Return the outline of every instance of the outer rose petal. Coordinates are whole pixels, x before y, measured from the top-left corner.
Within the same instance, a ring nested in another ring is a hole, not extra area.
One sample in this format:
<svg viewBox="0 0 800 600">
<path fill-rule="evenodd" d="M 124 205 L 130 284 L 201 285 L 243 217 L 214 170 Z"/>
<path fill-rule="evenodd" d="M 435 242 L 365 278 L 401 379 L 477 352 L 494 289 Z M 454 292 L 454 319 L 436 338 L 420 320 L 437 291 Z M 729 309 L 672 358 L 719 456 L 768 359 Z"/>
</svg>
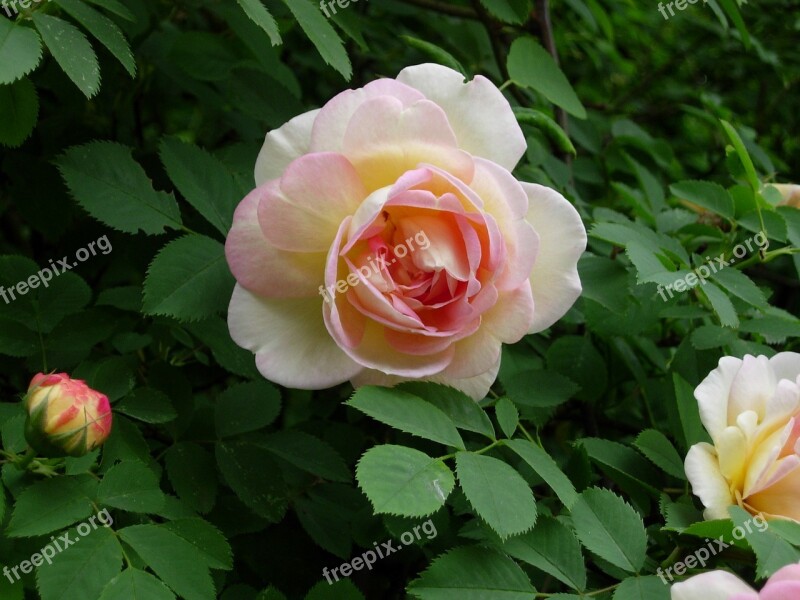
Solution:
<svg viewBox="0 0 800 600">
<path fill-rule="evenodd" d="M 671 589 L 671 600 L 731 600 L 735 595 L 742 600 L 759 600 L 758 593 L 736 576 L 726 571 L 716 570 L 691 577 L 683 582 L 674 584 Z"/>
<path fill-rule="evenodd" d="M 586 248 L 587 238 L 583 223 L 575 208 L 558 192 L 544 186 L 522 182 L 522 186 L 529 198 L 528 219 L 540 237 L 539 252 L 530 277 L 535 307 L 534 319 L 528 333 L 537 333 L 549 327 L 564 315 L 579 297 L 582 289 L 577 267 L 578 260 Z"/>
<path fill-rule="evenodd" d="M 325 264 L 326 253 L 298 253 L 279 250 L 267 241 L 259 223 L 257 214 L 258 204 L 266 192 L 267 186 L 262 186 L 250 193 L 239 205 L 236 210 L 232 227 L 227 237 L 225 247 L 227 260 L 232 273 L 239 283 L 251 291 L 266 297 L 315 297 L 318 292 L 318 281 Z"/>
<path fill-rule="evenodd" d="M 310 145 L 312 128 L 320 109 L 316 109 L 295 117 L 278 129 L 270 131 L 266 136 L 265 140 L 256 162 L 255 171 L 255 182 L 258 187 L 267 181 L 279 178 L 288 165 L 294 160 L 307 153 Z"/>
<path fill-rule="evenodd" d="M 527 146 L 524 136 L 507 100 L 495 85 L 483 76 L 477 76 L 467 84 L 462 74 L 443 66 L 434 64 L 424 64 L 406 68 L 398 75 L 397 80 L 419 90 L 428 98 L 443 108 L 457 137 L 459 147 L 476 156 L 491 160 L 512 171 L 523 155 Z"/>
<path fill-rule="evenodd" d="M 706 443 L 699 443 L 690 448 L 685 461 L 685 470 L 692 487 L 694 494 L 698 496 L 706 508 L 705 515 L 707 519 L 728 518 L 727 508 L 736 503 L 731 495 L 728 484 L 725 480 L 720 471 L 718 462 L 712 446 Z"/>
<path fill-rule="evenodd" d="M 301 389 L 323 389 L 345 382 L 364 368 L 352 360 L 339 348 L 328 333 L 320 316 L 322 299 L 271 299 L 259 298 L 236 284 L 229 308 L 228 320 L 231 337 L 238 345 L 255 353 L 257 367 L 266 378 L 283 386 Z"/>
<path fill-rule="evenodd" d="M 728 402 L 732 383 L 742 364 L 740 359 L 732 357 L 722 357 L 719 362 L 718 367 L 712 371 L 708 375 L 695 390 L 694 395 L 698 402 L 701 421 L 713 440 L 716 440 L 728 424 Z"/>
</svg>

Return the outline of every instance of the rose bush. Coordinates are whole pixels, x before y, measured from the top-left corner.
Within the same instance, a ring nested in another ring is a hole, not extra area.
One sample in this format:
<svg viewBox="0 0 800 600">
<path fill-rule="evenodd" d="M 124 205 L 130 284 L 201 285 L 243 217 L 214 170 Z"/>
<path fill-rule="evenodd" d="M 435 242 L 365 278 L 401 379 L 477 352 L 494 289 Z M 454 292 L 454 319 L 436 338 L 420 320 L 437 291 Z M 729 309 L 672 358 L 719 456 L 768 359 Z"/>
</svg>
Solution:
<svg viewBox="0 0 800 600">
<path fill-rule="evenodd" d="M 320 389 L 344 382 L 390 385 L 406 379 L 424 379 L 456 386 L 477 399 L 485 395 L 498 372 L 501 345 L 549 327 L 568 310 L 582 291 L 576 264 L 586 245 L 586 233 L 577 212 L 556 190 L 515 180 L 511 173 L 527 146 L 508 102 L 491 81 L 479 76 L 466 84 L 462 75 L 441 65 L 425 64 L 404 69 L 396 79 L 382 79 L 338 95 L 321 109 L 302 114 L 267 136 L 255 168 L 256 188 L 239 205 L 225 246 L 229 265 L 237 281 L 228 316 L 231 336 L 241 346 L 255 352 L 258 369 L 268 379 L 293 388 Z M 408 247 L 422 235 L 430 244 Z"/>
<path fill-rule="evenodd" d="M 718 570 L 700 574 L 672 586 L 671 591 L 671 600 L 788 600 L 800 598 L 800 565 L 789 565 L 782 568 L 772 575 L 760 593 L 756 591 L 736 576 L 726 571 Z"/>
<path fill-rule="evenodd" d="M 90 388 L 84 381 L 70 378 L 66 373 L 45 374 L 39 373 L 32 378 L 25 400 L 25 407 L 28 413 L 25 429 L 25 437 L 33 449 L 45 456 L 83 456 L 103 443 L 111 432 L 112 416 L 109 400 L 105 395 Z"/>
<path fill-rule="evenodd" d="M 736 504 L 754 514 L 762 513 L 767 518 L 781 517 L 800 520 L 800 443 L 800 353 L 784 352 L 771 357 L 746 355 L 743 359 L 724 357 L 719 361 L 719 366 L 704 379 L 695 391 L 703 424 L 711 436 L 713 444 L 701 443 L 695 445 L 688 451 L 685 467 L 694 492 L 706 506 L 705 515 L 708 519 L 728 519 L 727 507 Z"/>
</svg>

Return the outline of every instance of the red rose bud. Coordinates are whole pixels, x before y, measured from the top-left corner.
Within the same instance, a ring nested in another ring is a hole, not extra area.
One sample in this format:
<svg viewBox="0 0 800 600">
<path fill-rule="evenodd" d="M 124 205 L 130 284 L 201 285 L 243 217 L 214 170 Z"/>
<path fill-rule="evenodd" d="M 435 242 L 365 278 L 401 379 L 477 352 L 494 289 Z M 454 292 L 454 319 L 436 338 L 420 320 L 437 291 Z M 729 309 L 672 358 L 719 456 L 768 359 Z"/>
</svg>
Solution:
<svg viewBox="0 0 800 600">
<path fill-rule="evenodd" d="M 88 387 L 84 381 L 70 378 L 66 373 L 44 375 L 40 373 L 33 377 L 24 401 L 28 414 L 25 429 L 25 437 L 32 448 L 42 455 L 50 457 L 63 456 L 83 456 L 103 443 L 111 432 L 112 415 L 108 397 Z"/>
</svg>

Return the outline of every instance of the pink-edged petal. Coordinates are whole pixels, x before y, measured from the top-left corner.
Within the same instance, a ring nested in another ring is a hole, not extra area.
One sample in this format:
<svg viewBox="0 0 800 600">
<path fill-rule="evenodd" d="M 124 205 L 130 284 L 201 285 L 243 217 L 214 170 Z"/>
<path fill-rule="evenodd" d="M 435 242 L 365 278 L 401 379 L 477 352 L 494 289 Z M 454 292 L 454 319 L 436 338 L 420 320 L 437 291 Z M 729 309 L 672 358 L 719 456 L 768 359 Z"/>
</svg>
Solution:
<svg viewBox="0 0 800 600">
<path fill-rule="evenodd" d="M 234 289 L 229 309 L 228 321 L 231 337 L 238 345 L 255 353 L 257 367 L 264 377 L 283 386 L 300 389 L 322 389 L 348 381 L 364 368 L 347 356 L 332 339 L 325 326 L 322 316 L 322 299 L 270 299 L 260 298 L 238 285 Z"/>
<path fill-rule="evenodd" d="M 384 336 L 384 327 L 373 322 L 368 321 L 365 326 L 364 334 L 358 346 L 351 348 L 343 348 L 354 361 L 366 367 L 380 371 L 388 375 L 395 375 L 406 378 L 415 379 L 430 377 L 442 371 L 451 363 L 455 349 L 451 346 L 437 353 L 420 356 L 402 353 L 395 350 L 388 344 Z"/>
<path fill-rule="evenodd" d="M 729 423 L 728 418 L 728 403 L 732 383 L 742 364 L 742 360 L 734 357 L 722 357 L 719 361 L 718 365 L 695 389 L 694 395 L 698 402 L 701 421 L 713 440 L 717 438 Z"/>
<path fill-rule="evenodd" d="M 420 164 L 429 163 L 438 166 L 464 181 L 471 180 L 474 170 L 473 160 L 469 154 L 458 148 L 456 139 L 441 108 L 430 101 L 421 100 L 406 108 L 395 98 L 385 96 L 365 101 L 353 115 L 346 130 L 342 152 L 355 166 L 367 189 L 371 191 L 394 183 L 406 172 L 417 168 Z"/>
<path fill-rule="evenodd" d="M 226 240 L 225 248 L 227 261 L 234 276 L 241 285 L 258 295 L 277 298 L 302 297 L 314 297 L 318 292 L 318 282 L 322 280 L 325 264 L 325 253 L 298 253 L 279 250 L 267 241 L 259 224 L 257 211 L 259 202 L 266 192 L 267 185 L 254 189 L 239 205 L 234 215 L 233 225 Z"/>
<path fill-rule="evenodd" d="M 706 443 L 699 443 L 691 447 L 685 459 L 685 470 L 694 494 L 699 497 L 706 509 L 705 514 L 707 519 L 728 518 L 727 508 L 735 503 L 728 484 L 721 473 L 718 460 L 714 448 Z"/>
<path fill-rule="evenodd" d="M 734 597 L 739 597 L 743 600 L 759 600 L 759 595 L 755 590 L 733 574 L 725 571 L 715 570 L 694 576 L 682 582 L 674 584 L 671 589 L 671 600 L 730 600 Z"/>
<path fill-rule="evenodd" d="M 298 252 L 327 252 L 342 222 L 355 212 L 367 194 L 352 164 L 342 155 L 327 153 L 305 155 L 289 165 L 280 181 L 280 189 L 269 189 L 258 206 L 259 222 L 267 240 L 279 249 Z"/>
<path fill-rule="evenodd" d="M 787 600 L 800 598 L 800 581 L 796 580 L 788 581 L 782 581 L 773 583 L 771 578 L 766 587 L 761 592 L 759 596 L 759 600 Z"/>
<path fill-rule="evenodd" d="M 549 327 L 564 315 L 579 297 L 582 289 L 577 267 L 578 260 L 586 248 L 587 239 L 586 231 L 579 215 L 573 206 L 557 191 L 537 184 L 521 183 L 529 198 L 527 219 L 536 231 L 540 239 L 537 257 L 530 278 L 536 310 L 533 323 L 528 333 L 536 333 Z"/>
<path fill-rule="evenodd" d="M 259 186 L 268 181 L 279 178 L 287 167 L 292 161 L 309 152 L 312 128 L 320 110 L 316 109 L 295 117 L 278 129 L 270 131 L 266 136 L 264 143 L 257 159 L 254 173 L 256 185 Z"/>
<path fill-rule="evenodd" d="M 415 102 L 424 99 L 424 94 L 404 84 L 392 79 L 385 78 L 373 81 L 362 88 L 354 90 L 347 90 L 339 94 L 332 99 L 320 110 L 311 133 L 311 151 L 342 152 L 346 132 L 353 115 L 363 103 L 369 100 L 383 96 L 391 97 L 400 101 L 404 107 L 408 107 Z"/>
<path fill-rule="evenodd" d="M 800 564 L 792 564 L 783 567 L 774 573 L 770 578 L 764 588 L 764 590 L 771 587 L 780 582 L 800 582 Z"/>
<path fill-rule="evenodd" d="M 475 377 L 463 378 L 453 378 L 442 375 L 438 375 L 421 379 L 420 380 L 443 384 L 458 389 L 477 401 L 485 397 L 495 380 L 501 364 L 499 360 L 488 370 Z M 377 385 L 392 387 L 404 381 L 408 381 L 413 379 L 390 375 L 371 369 L 366 369 L 350 380 L 354 387 L 368 385 Z"/>
<path fill-rule="evenodd" d="M 424 64 L 405 68 L 396 79 L 420 91 L 428 98 L 443 108 L 462 148 L 473 155 L 493 161 L 512 171 L 526 150 L 526 141 L 509 103 L 497 87 L 483 76 L 476 76 L 471 82 L 466 82 L 462 74 L 443 66 L 434 64 Z"/>
</svg>

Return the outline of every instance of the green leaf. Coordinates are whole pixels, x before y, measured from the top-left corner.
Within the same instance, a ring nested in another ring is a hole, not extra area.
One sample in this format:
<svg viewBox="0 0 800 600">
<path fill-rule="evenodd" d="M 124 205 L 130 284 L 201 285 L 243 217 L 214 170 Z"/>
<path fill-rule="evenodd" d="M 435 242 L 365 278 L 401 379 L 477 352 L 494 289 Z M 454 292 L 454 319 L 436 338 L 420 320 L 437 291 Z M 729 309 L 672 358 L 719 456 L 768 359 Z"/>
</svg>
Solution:
<svg viewBox="0 0 800 600">
<path fill-rule="evenodd" d="M 677 373 L 673 373 L 673 383 L 679 416 L 685 440 L 685 449 L 699 442 L 706 441 L 709 439 L 706 433 L 700 418 L 698 404 L 694 396 L 694 390 L 692 386 Z"/>
<path fill-rule="evenodd" d="M 232 443 L 226 442 L 216 444 L 216 456 L 219 469 L 226 482 L 241 500 L 246 505 L 257 514 L 273 522 L 280 521 L 288 506 L 288 492 L 279 467 L 275 462 L 269 450 L 249 443 Z"/>
<path fill-rule="evenodd" d="M 589 401 L 593 401 L 601 397 L 607 388 L 608 378 L 608 369 L 602 355 L 598 351 L 588 337 L 576 336 L 561 336 L 548 349 L 546 354 L 547 364 L 550 369 L 568 377 L 581 386 L 581 390 L 577 393 L 577 397 Z"/>
<path fill-rule="evenodd" d="M 195 321 L 226 309 L 235 283 L 227 265 L 224 246 L 215 240 L 199 235 L 189 235 L 172 241 L 163 248 L 150 265 L 144 287 L 143 311 L 147 314 L 171 316 L 184 321 Z"/>
<path fill-rule="evenodd" d="M 163 527 L 190 543 L 201 556 L 210 569 L 232 570 L 233 566 L 233 555 L 230 545 L 224 536 L 216 527 L 201 518 L 189 518 L 176 520 L 164 523 Z"/>
<path fill-rule="evenodd" d="M 76 27 L 65 21 L 56 17 L 37 11 L 32 14 L 32 19 L 44 42 L 56 61 L 65 73 L 87 98 L 91 98 L 100 90 L 100 71 L 97 57 L 91 45 L 83 34 Z"/>
<path fill-rule="evenodd" d="M 647 538 L 641 516 L 621 498 L 609 490 L 596 488 L 591 488 L 584 491 L 570 510 L 578 537 L 586 548 L 612 564 L 628 572 L 636 572 L 640 570 L 645 561 L 647 542 Z"/>
<path fill-rule="evenodd" d="M 139 388 L 114 406 L 114 410 L 144 422 L 154 424 L 166 423 L 175 419 L 177 414 L 168 396 L 161 391 L 150 388 Z"/>
<path fill-rule="evenodd" d="M 139 462 L 121 462 L 110 469 L 103 478 L 98 488 L 98 501 L 102 504 L 131 512 L 144 513 L 156 513 L 162 509 L 165 501 L 165 497 L 159 486 L 158 478 L 149 468 Z"/>
<path fill-rule="evenodd" d="M 734 342 L 738 339 L 737 332 L 730 328 L 726 328 L 715 325 L 702 325 L 693 331 L 691 335 L 691 341 L 694 348 L 700 350 L 706 350 L 726 346 Z"/>
<path fill-rule="evenodd" d="M 411 47 L 421 51 L 432 59 L 435 63 L 443 65 L 459 72 L 466 77 L 467 73 L 463 66 L 451 53 L 432 43 L 418 38 L 407 35 L 402 35 L 401 38 Z"/>
<path fill-rule="evenodd" d="M 704 181 L 683 181 L 670 186 L 671 193 L 680 199 L 688 201 L 701 207 L 707 209 L 728 219 L 733 219 L 735 215 L 733 198 L 727 190 L 718 184 Z"/>
<path fill-rule="evenodd" d="M 486 8 L 491 15 L 502 21 L 507 23 L 520 25 L 525 23 L 529 19 L 531 7 L 529 0 L 480 0 L 482 5 Z"/>
<path fill-rule="evenodd" d="M 649 462 L 633 449 L 618 442 L 606 439 L 594 438 L 582 438 L 577 443 L 583 446 L 592 460 L 596 462 L 618 483 L 633 482 L 644 487 L 652 493 L 656 493 L 660 486 L 660 482 Z"/>
<path fill-rule="evenodd" d="M 587 575 L 580 544 L 574 534 L 556 519 L 547 516 L 539 519 L 534 529 L 530 532 L 514 538 L 504 543 L 501 549 L 516 559 L 532 565 L 557 579 L 574 590 L 585 591 Z"/>
<path fill-rule="evenodd" d="M 202 514 L 209 512 L 213 507 L 216 500 L 218 485 L 216 473 L 216 466 L 213 455 L 197 444 L 189 442 L 181 442 L 171 447 L 165 455 L 167 472 L 171 483 L 179 497 L 191 508 Z"/>
<path fill-rule="evenodd" d="M 747 180 L 753 191 L 757 193 L 760 189 L 761 185 L 760 180 L 756 172 L 755 167 L 749 154 L 739 134 L 733 126 L 727 121 L 720 119 L 720 123 L 734 148 L 744 168 Z"/>
<path fill-rule="evenodd" d="M 510 79 L 522 87 L 528 87 L 542 94 L 546 99 L 580 119 L 586 119 L 586 111 L 565 75 L 547 51 L 533 37 L 523 36 L 515 40 L 511 46 L 507 61 L 507 66 Z"/>
<path fill-rule="evenodd" d="M 751 47 L 751 43 L 750 36 L 744 21 L 740 12 L 738 4 L 735 0 L 718 0 L 724 10 L 731 19 L 742 38 L 743 44 L 747 50 Z"/>
<path fill-rule="evenodd" d="M 0 122 L 0 144 L 10 147 L 20 146 L 31 134 L 36 126 L 39 110 L 39 102 L 36 90 L 30 79 L 25 78 L 8 85 L 0 85 L 0 112 L 4 117 Z M 3 17 L 0 22 L 5 21 Z"/>
<path fill-rule="evenodd" d="M 284 430 L 267 436 L 259 443 L 277 456 L 301 469 L 319 477 L 333 481 L 346 482 L 351 481 L 352 476 L 341 456 L 327 443 L 309 434 L 300 431 L 290 430 Z"/>
<path fill-rule="evenodd" d="M 167 228 L 178 229 L 182 226 L 179 208 L 173 195 L 155 191 L 150 180 L 140 165 L 134 161 L 129 148 L 113 142 L 92 142 L 86 145 L 69 148 L 57 161 L 61 173 L 74 198 L 90 215 L 113 228 L 128 233 L 136 233 L 140 230 L 147 234 L 161 234 Z"/>
<path fill-rule="evenodd" d="M 129 21 L 134 22 L 136 21 L 136 17 L 130 10 L 117 0 L 85 0 L 92 4 L 103 8 L 114 14 L 115 14 Z"/>
<path fill-rule="evenodd" d="M 485 411 L 471 398 L 459 390 L 444 385 L 428 382 L 410 381 L 401 383 L 397 388 L 424 399 L 447 415 L 457 428 L 481 434 L 494 440 L 495 432 L 492 423 Z"/>
<path fill-rule="evenodd" d="M 60 6 L 113 54 L 133 78 L 136 73 L 136 64 L 129 44 L 119 27 L 107 17 L 79 0 L 56 0 L 57 4 Z"/>
<path fill-rule="evenodd" d="M 347 402 L 348 405 L 383 423 L 405 432 L 449 446 L 463 449 L 465 446 L 453 422 L 440 410 L 431 404 L 411 394 L 396 389 L 373 386 L 363 386 L 357 390 Z"/>
<path fill-rule="evenodd" d="M 643 454 L 657 466 L 669 474 L 679 479 L 686 480 L 684 469 L 683 461 L 677 451 L 669 440 L 659 431 L 652 429 L 646 429 L 637 438 L 634 444 L 639 450 Z"/>
<path fill-rule="evenodd" d="M 29 537 L 43 535 L 61 529 L 90 516 L 92 512 L 91 498 L 93 498 L 97 482 L 89 475 L 77 475 L 40 481 L 25 489 L 16 500 L 12 517 L 5 534 L 10 537 Z"/>
<path fill-rule="evenodd" d="M 277 418 L 281 408 L 281 394 L 273 385 L 265 381 L 238 384 L 227 389 L 218 397 L 215 407 L 215 421 L 217 435 L 221 438 L 230 437 L 260 429 L 270 424 Z"/>
<path fill-rule="evenodd" d="M 731 268 L 718 270 L 714 277 L 716 283 L 725 290 L 755 307 L 765 309 L 769 306 L 764 294 L 749 277 L 737 269 Z M 731 263 L 736 259 L 731 258 Z"/>
<path fill-rule="evenodd" d="M 454 487 L 455 481 L 452 471 L 442 460 L 432 458 L 420 451 L 410 448 L 394 445 L 374 446 L 363 455 L 357 466 L 356 475 L 359 486 L 364 492 L 372 504 L 376 513 L 418 517 L 426 516 L 441 508 Z"/>
<path fill-rule="evenodd" d="M 0 84 L 9 84 L 19 79 L 33 70 L 39 64 L 42 54 L 41 40 L 38 34 L 32 29 L 10 19 L 2 18 L 0 22 Z"/>
<path fill-rule="evenodd" d="M 421 600 L 452 600 L 456 598 L 464 600 L 529 600 L 533 597 L 535 590 L 524 571 L 511 559 L 497 551 L 473 546 L 457 548 L 436 559 L 421 576 L 410 584 L 407 591 L 410 595 Z"/>
<path fill-rule="evenodd" d="M 517 471 L 504 462 L 492 457 L 466 452 L 458 452 L 456 456 L 457 473 L 460 486 L 473 509 L 502 539 L 525 532 L 535 526 L 537 515 L 537 507 L 531 490 L 527 483 Z"/>
<path fill-rule="evenodd" d="M 286 5 L 321 55 L 325 63 L 333 67 L 348 81 L 352 76 L 352 66 L 342 42 L 335 30 L 323 15 L 317 3 L 307 0 L 283 0 Z"/>
<path fill-rule="evenodd" d="M 37 587 L 42 600 L 74 600 L 78 598 L 99 598 L 104 588 L 121 571 L 123 558 L 122 549 L 112 530 L 102 527 L 81 538 L 75 531 L 69 533 L 72 544 L 56 555 L 51 564 L 43 564 L 37 571 Z"/>
<path fill-rule="evenodd" d="M 516 439 L 508 441 L 506 445 L 523 459 L 554 491 L 565 507 L 570 508 L 577 498 L 577 493 L 573 484 L 547 452 L 529 441 Z"/>
<path fill-rule="evenodd" d="M 529 124 L 534 126 L 539 129 L 554 143 L 556 148 L 562 151 L 576 156 L 577 152 L 572 142 L 566 133 L 552 118 L 538 110 L 521 107 L 514 107 L 513 111 L 518 121 L 522 124 Z"/>
<path fill-rule="evenodd" d="M 728 511 L 737 529 L 734 530 L 734 537 L 742 538 L 736 535 L 736 530 L 741 531 L 745 539 L 755 552 L 757 560 L 757 573 L 759 578 L 767 578 L 786 565 L 797 563 L 800 559 L 800 551 L 785 540 L 777 535 L 769 531 L 767 522 L 761 517 L 761 527 L 753 515 L 738 506 L 730 506 Z"/>
<path fill-rule="evenodd" d="M 216 595 L 205 557 L 195 546 L 162 525 L 134 525 L 121 530 L 117 533 L 165 583 L 178 595 L 187 600 L 214 600 Z"/>
<path fill-rule="evenodd" d="M 175 596 L 166 585 L 152 575 L 140 570 L 130 567 L 110 581 L 103 591 L 99 600 L 175 600 Z"/>
<path fill-rule="evenodd" d="M 738 327 L 739 323 L 737 312 L 727 294 L 714 284 L 707 281 L 703 286 L 699 288 L 711 304 L 720 321 L 721 325 L 734 328 Z"/>
<path fill-rule="evenodd" d="M 234 211 L 241 198 L 240 193 L 232 175 L 225 165 L 214 156 L 202 149 L 174 138 L 163 138 L 160 147 L 160 155 L 168 174 L 186 200 L 223 235 L 227 235 L 231 227 Z M 248 0 L 259 5 L 261 0 Z"/>
<path fill-rule="evenodd" d="M 572 398 L 580 389 L 578 385 L 565 376 L 552 371 L 536 370 L 531 369 L 521 371 L 503 382 L 508 395 L 516 404 L 536 408 L 544 408 L 558 406 Z"/>
<path fill-rule="evenodd" d="M 273 46 L 279 45 L 281 41 L 280 33 L 277 24 L 272 16 L 260 0 L 236 0 L 248 17 L 268 35 Z"/>
<path fill-rule="evenodd" d="M 320 582 L 310 590 L 304 600 L 364 600 L 364 596 L 352 582 L 345 579 L 331 583 L 324 581 Z M 259 598 L 256 600 L 263 600 Z"/>
<path fill-rule="evenodd" d="M 507 398 L 501 398 L 495 406 L 496 416 L 501 429 L 505 434 L 507 438 L 512 438 L 517 428 L 519 421 L 519 414 L 513 402 Z"/>
<path fill-rule="evenodd" d="M 645 576 L 643 577 L 631 577 L 622 581 L 614 593 L 613 600 L 670 600 L 670 587 L 666 585 L 656 576 Z"/>
</svg>

